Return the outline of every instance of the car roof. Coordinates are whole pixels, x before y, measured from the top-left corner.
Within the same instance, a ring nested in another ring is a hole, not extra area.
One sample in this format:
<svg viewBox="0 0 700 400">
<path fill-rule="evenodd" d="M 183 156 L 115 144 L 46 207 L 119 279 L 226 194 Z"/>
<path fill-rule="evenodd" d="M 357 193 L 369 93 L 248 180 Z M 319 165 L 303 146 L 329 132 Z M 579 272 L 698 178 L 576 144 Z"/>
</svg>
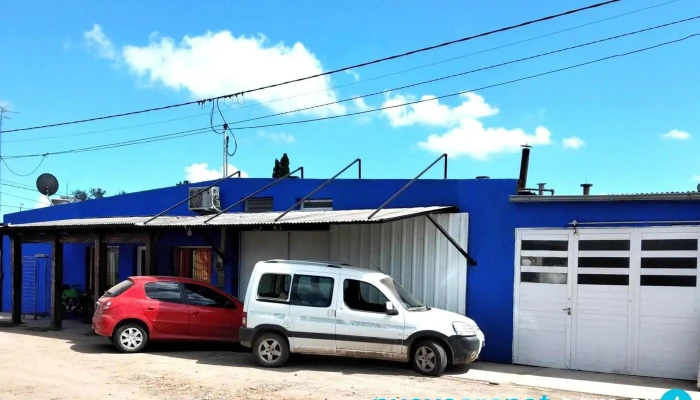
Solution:
<svg viewBox="0 0 700 400">
<path fill-rule="evenodd" d="M 299 267 L 312 267 L 322 272 L 326 268 L 336 268 L 340 269 L 345 273 L 349 273 L 356 276 L 365 275 L 376 275 L 389 276 L 378 269 L 372 269 L 357 267 L 344 263 L 324 261 L 302 260 L 273 259 L 260 262 L 267 264 L 281 264 Z"/>
<path fill-rule="evenodd" d="M 199 280 L 190 278 L 171 276 L 132 276 L 132 277 L 127 278 L 135 282 L 154 282 L 166 280 L 171 281 L 186 283 L 192 283 L 210 285 L 209 283 Z"/>
</svg>

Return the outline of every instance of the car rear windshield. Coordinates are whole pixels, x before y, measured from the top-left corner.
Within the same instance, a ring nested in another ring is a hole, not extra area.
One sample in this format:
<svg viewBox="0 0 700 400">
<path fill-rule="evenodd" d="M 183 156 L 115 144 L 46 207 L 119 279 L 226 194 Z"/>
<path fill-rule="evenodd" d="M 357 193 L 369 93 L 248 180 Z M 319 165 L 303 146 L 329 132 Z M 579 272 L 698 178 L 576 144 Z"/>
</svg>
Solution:
<svg viewBox="0 0 700 400">
<path fill-rule="evenodd" d="M 129 279 L 128 279 L 124 281 L 123 281 L 112 287 L 104 294 L 104 297 L 114 297 L 118 296 L 127 290 L 134 285 L 133 281 Z"/>
</svg>

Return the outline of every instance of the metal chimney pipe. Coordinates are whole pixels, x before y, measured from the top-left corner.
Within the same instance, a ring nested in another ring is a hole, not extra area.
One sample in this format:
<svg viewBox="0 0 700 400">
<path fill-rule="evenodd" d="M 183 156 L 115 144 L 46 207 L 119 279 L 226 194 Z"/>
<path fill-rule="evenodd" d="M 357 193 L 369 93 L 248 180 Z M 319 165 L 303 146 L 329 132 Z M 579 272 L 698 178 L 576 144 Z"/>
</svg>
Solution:
<svg viewBox="0 0 700 400">
<path fill-rule="evenodd" d="M 589 183 L 579 185 L 583 188 L 583 195 L 586 196 L 590 195 L 590 189 L 593 185 Z"/>
<path fill-rule="evenodd" d="M 530 150 L 531 146 L 527 145 L 523 145 L 519 178 L 519 190 L 525 189 L 527 186 L 527 179 L 529 164 Z"/>
<path fill-rule="evenodd" d="M 538 183 L 538 193 L 541 197 L 544 193 L 546 183 Z"/>
</svg>

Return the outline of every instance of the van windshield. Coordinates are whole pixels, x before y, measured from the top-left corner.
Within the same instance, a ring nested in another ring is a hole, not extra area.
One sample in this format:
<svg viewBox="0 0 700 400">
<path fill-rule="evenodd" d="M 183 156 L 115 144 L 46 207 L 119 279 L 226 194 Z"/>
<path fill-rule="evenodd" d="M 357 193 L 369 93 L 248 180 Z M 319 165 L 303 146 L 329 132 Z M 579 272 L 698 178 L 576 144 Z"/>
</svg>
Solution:
<svg viewBox="0 0 700 400">
<path fill-rule="evenodd" d="M 427 309 L 426 305 L 421 302 L 421 301 L 392 278 L 388 277 L 381 280 L 380 282 L 386 286 L 392 293 L 402 301 L 407 310 L 412 311 L 412 310 Z"/>
</svg>

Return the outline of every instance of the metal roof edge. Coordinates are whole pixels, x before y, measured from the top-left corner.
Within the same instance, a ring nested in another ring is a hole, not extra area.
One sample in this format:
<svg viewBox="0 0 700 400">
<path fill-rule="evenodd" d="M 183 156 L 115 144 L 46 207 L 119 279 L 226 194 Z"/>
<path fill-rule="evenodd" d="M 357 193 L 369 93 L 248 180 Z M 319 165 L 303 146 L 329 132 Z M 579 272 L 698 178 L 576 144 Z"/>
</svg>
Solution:
<svg viewBox="0 0 700 400">
<path fill-rule="evenodd" d="M 545 203 L 568 202 L 621 202 L 644 201 L 700 201 L 700 192 L 693 192 L 689 193 L 648 194 L 632 194 L 610 195 L 560 195 L 550 196 L 528 195 L 509 195 L 509 201 L 515 203 Z"/>
</svg>

